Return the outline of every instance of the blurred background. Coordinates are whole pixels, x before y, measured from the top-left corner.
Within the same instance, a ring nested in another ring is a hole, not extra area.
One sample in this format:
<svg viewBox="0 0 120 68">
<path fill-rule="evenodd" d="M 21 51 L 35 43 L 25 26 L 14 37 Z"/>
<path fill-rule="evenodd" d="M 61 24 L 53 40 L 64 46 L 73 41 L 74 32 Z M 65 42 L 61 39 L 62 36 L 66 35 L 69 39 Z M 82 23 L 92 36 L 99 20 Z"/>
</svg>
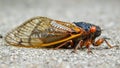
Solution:
<svg viewBox="0 0 120 68">
<path fill-rule="evenodd" d="M 110 43 L 114 45 L 119 44 L 120 44 L 120 0 L 0 0 L 0 35 L 1 33 L 4 37 L 5 36 L 7 32 L 21 24 L 30 18 L 37 16 L 43 16 L 54 19 L 61 20 L 61 21 L 74 22 L 82 21 L 98 25 L 104 30 L 102 34 L 106 36 L 107 37 L 112 39 Z M 93 55 L 89 55 L 88 56 L 87 51 L 78 50 L 78 54 L 74 54 L 70 52 L 73 50 L 67 50 L 69 49 L 63 50 L 55 50 L 39 49 L 19 48 L 11 46 L 7 46 L 4 44 L 2 43 L 5 41 L 0 41 L 0 66 L 4 66 L 0 68 L 6 68 L 10 66 L 11 64 L 11 68 L 20 68 L 19 66 L 24 66 L 22 67 L 21 68 L 37 68 L 38 65 L 39 67 L 40 68 L 70 68 L 70 66 L 78 68 L 104 68 L 119 68 L 120 66 L 120 48 L 118 49 L 105 49 L 106 44 L 100 47 L 97 48 L 99 49 L 93 49 L 94 54 Z"/>
</svg>

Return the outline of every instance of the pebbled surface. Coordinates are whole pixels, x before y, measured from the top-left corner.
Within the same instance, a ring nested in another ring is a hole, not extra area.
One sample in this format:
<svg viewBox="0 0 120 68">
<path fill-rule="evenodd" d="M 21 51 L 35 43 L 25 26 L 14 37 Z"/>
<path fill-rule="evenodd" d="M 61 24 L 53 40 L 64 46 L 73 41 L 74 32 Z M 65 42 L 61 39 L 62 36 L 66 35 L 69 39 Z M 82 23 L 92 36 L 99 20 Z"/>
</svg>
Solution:
<svg viewBox="0 0 120 68">
<path fill-rule="evenodd" d="M 0 34 L 4 37 L 7 32 L 19 25 L 28 19 L 35 16 L 43 16 L 63 21 L 72 22 L 77 22 L 81 21 L 85 22 L 89 22 L 93 24 L 98 25 L 104 30 L 101 37 L 107 37 L 112 39 L 108 41 L 113 45 L 117 45 L 120 46 L 120 2 L 119 0 L 91 0 L 93 1 L 85 0 L 28 0 L 10 0 L 12 1 L 4 0 L 0 0 Z M 92 52 L 93 50 L 94 54 L 87 54 L 87 50 L 86 49 L 76 51 L 78 52 L 77 54 L 71 53 L 72 49 L 61 49 L 57 50 L 47 49 L 42 49 L 26 48 L 22 48 L 11 46 L 6 45 L 3 39 L 0 39 L 0 68 L 47 68 L 97 68 L 119 68 L 120 66 L 120 47 L 119 48 L 107 49 L 107 48 L 106 44 L 102 44 L 102 46 L 96 47 L 92 47 Z"/>
</svg>

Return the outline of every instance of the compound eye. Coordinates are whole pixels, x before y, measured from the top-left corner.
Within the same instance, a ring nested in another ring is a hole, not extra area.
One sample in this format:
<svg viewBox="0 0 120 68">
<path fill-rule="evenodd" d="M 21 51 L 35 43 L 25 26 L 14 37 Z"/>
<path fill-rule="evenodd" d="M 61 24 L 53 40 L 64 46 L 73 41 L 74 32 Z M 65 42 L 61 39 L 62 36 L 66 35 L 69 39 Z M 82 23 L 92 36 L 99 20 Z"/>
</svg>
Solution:
<svg viewBox="0 0 120 68">
<path fill-rule="evenodd" d="M 92 33 L 96 32 L 96 28 L 97 27 L 93 26 L 91 27 L 90 28 L 90 32 Z"/>
</svg>

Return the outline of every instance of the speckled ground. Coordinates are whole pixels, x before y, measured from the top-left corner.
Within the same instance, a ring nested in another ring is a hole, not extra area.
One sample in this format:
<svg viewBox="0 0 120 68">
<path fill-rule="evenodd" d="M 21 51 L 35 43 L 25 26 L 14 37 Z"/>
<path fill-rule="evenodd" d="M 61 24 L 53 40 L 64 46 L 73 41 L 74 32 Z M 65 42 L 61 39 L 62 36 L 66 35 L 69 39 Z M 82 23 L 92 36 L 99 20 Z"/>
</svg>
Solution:
<svg viewBox="0 0 120 68">
<path fill-rule="evenodd" d="M 83 21 L 92 23 L 100 26 L 100 27 L 104 29 L 104 30 L 101 37 L 105 36 L 111 38 L 109 41 L 111 44 L 120 46 L 120 0 L 73 0 L 8 0 L 0 0 L 0 34 L 4 36 L 8 32 L 12 29 L 24 22 L 26 20 L 32 17 L 37 16 L 43 16 L 48 17 L 54 19 L 71 22 L 76 21 Z M 94 54 L 87 54 L 87 50 L 86 49 L 76 51 L 78 52 L 77 54 L 73 53 L 71 53 L 72 49 L 62 49 L 56 50 L 48 49 L 44 49 L 24 48 L 20 48 L 6 45 L 4 40 L 2 39 L 0 39 L 0 68 L 97 68 L 119 68 L 120 66 L 120 47 L 118 48 L 106 49 L 106 44 L 102 44 L 102 46 L 96 47 L 92 47 L 92 52 L 93 50 Z"/>
</svg>

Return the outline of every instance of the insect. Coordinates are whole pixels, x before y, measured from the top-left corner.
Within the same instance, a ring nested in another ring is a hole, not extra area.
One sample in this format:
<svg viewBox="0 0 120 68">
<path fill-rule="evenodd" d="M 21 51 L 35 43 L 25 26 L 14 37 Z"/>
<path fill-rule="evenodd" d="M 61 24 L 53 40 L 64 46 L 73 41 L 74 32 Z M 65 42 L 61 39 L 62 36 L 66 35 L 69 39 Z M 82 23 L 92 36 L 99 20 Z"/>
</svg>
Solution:
<svg viewBox="0 0 120 68">
<path fill-rule="evenodd" d="M 75 53 L 78 48 L 82 48 L 84 45 L 88 50 L 88 52 L 91 52 L 90 45 L 92 44 L 94 46 L 98 46 L 102 44 L 105 41 L 110 48 L 114 47 L 112 46 L 107 42 L 106 38 L 101 38 L 96 41 L 94 40 L 101 35 L 101 28 L 98 26 L 91 24 L 83 22 L 72 22 L 74 23 L 60 21 L 51 19 L 46 17 L 36 17 L 32 18 L 28 20 L 21 25 L 14 29 L 6 35 L 5 39 L 8 44 L 11 45 L 22 47 L 25 47 L 30 48 L 28 47 L 36 48 L 40 47 L 43 48 L 48 47 L 52 47 L 56 49 L 58 49 L 62 47 L 66 48 L 69 47 L 74 49 L 74 51 Z"/>
</svg>

